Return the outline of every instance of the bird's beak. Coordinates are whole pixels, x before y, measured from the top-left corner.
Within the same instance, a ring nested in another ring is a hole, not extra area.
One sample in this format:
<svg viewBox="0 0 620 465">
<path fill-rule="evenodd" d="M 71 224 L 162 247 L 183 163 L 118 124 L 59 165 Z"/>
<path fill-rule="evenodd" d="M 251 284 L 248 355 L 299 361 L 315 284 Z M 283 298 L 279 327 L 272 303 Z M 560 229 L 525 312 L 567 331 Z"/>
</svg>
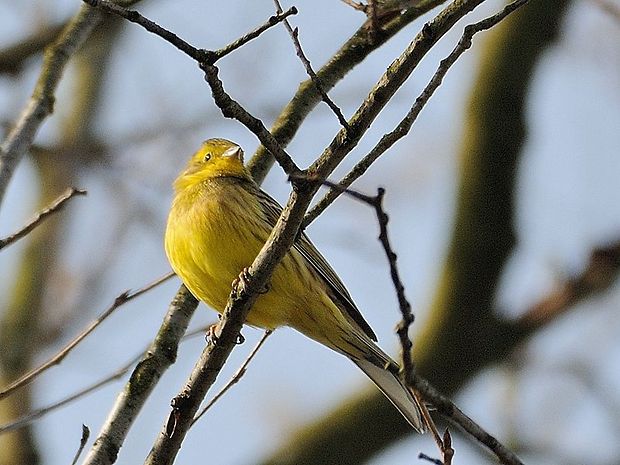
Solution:
<svg viewBox="0 0 620 465">
<path fill-rule="evenodd" d="M 243 162 L 243 151 L 240 146 L 235 146 L 226 150 L 222 155 L 222 156 L 227 158 L 232 157 L 236 158 L 241 162 Z"/>
</svg>

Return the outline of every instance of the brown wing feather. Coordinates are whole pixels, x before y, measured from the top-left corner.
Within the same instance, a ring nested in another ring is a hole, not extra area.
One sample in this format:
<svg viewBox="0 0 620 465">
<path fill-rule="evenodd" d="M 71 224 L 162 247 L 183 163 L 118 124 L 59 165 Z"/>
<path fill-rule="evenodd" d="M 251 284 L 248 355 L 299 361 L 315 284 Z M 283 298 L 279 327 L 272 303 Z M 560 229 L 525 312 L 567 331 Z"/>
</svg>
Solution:
<svg viewBox="0 0 620 465">
<path fill-rule="evenodd" d="M 357 324 L 364 333 L 374 341 L 377 341 L 377 337 L 356 306 L 344 285 L 333 269 L 312 243 L 306 234 L 302 233 L 293 246 L 319 274 L 324 280 L 332 294 L 330 296 L 338 306 L 342 310 Z M 275 225 L 282 211 L 282 207 L 274 199 L 261 189 L 257 188 L 257 194 L 261 201 L 266 218 L 272 227 Z"/>
</svg>

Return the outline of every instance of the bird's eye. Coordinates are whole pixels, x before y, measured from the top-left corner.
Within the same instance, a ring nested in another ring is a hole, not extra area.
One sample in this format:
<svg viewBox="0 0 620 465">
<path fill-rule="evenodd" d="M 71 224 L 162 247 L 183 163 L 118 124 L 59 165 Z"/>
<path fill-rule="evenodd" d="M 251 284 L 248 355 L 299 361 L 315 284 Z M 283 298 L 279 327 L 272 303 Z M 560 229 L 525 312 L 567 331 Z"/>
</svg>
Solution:
<svg viewBox="0 0 620 465">
<path fill-rule="evenodd" d="M 211 158 L 212 154 L 208 152 L 204 155 L 203 162 L 208 162 Z"/>
</svg>

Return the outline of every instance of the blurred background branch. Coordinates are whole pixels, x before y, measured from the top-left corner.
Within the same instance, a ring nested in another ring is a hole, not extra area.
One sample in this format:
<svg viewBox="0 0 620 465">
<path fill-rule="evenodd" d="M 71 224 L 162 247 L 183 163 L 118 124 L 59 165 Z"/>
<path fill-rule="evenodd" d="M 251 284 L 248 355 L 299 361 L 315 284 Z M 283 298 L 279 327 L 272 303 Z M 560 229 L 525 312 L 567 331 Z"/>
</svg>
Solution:
<svg viewBox="0 0 620 465">
<path fill-rule="evenodd" d="M 49 312 L 54 312 L 54 303 L 47 293 L 48 286 L 57 276 L 63 248 L 69 245 L 64 242 L 66 234 L 66 222 L 64 217 L 57 216 L 50 219 L 30 234 L 16 274 L 11 296 L 5 310 L 0 316 L 0 347 L 4 348 L 0 353 L 0 385 L 4 386 L 31 369 L 36 355 L 52 342 L 47 334 L 44 316 Z M 94 162 L 94 151 L 82 153 L 80 144 L 93 140 L 92 121 L 99 104 L 106 60 L 114 43 L 121 22 L 112 19 L 106 19 L 93 30 L 94 40 L 88 42 L 75 55 L 73 98 L 70 108 L 60 130 L 60 139 L 53 148 L 32 152 L 34 164 L 41 189 L 39 204 L 44 207 L 62 190 L 68 186 L 78 184 L 90 163 Z M 39 452 L 33 437 L 31 427 L 27 426 L 16 431 L 0 436 L 0 464 L 28 463 L 33 465 L 39 463 Z M 0 402 L 0 417 L 5 424 L 32 411 L 31 388 L 27 386 L 20 389 L 19 393 Z M 70 28 L 78 28 L 89 23 L 81 18 L 67 28 L 59 41 L 79 42 Z M 52 98 L 45 89 L 47 85 L 54 85 L 52 77 L 44 84 L 47 77 L 42 77 L 37 92 L 45 99 Z M 28 141 L 24 141 L 20 150 L 28 150 Z M 89 30 L 87 25 L 80 34 L 88 35 Z M 62 48 L 57 44 L 56 52 Z"/>
</svg>

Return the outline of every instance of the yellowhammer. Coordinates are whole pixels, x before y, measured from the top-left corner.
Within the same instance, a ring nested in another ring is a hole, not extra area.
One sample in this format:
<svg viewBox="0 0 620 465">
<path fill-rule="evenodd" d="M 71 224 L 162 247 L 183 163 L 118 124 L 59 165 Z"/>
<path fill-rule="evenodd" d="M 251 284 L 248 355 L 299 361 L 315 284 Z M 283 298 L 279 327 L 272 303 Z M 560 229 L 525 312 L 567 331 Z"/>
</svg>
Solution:
<svg viewBox="0 0 620 465">
<path fill-rule="evenodd" d="M 251 264 L 266 241 L 281 212 L 280 205 L 259 188 L 243 165 L 243 150 L 235 143 L 222 139 L 208 139 L 193 156 L 174 184 L 175 194 L 165 233 L 165 248 L 172 267 L 194 296 L 220 312 L 224 310 L 233 282 L 244 268 Z M 376 336 L 361 314 L 341 280 L 306 235 L 302 234 L 275 270 L 265 293 L 258 297 L 247 318 L 247 324 L 271 330 L 281 326 L 292 327 L 312 339 L 346 356 L 367 374 L 416 430 L 424 431 L 419 406 L 409 390 L 402 384 L 397 375 L 398 365 L 375 344 Z"/>
</svg>

